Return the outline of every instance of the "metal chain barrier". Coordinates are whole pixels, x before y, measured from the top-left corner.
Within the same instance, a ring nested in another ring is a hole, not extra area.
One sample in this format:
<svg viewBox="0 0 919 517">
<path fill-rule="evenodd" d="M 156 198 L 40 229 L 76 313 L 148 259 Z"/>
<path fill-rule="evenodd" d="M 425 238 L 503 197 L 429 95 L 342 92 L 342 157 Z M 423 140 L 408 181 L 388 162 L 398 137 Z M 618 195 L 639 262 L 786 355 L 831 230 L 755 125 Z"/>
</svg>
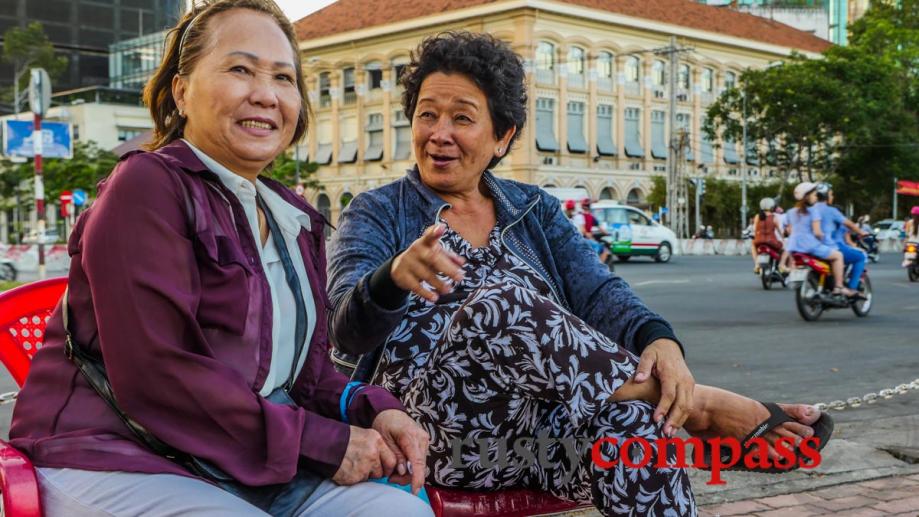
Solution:
<svg viewBox="0 0 919 517">
<path fill-rule="evenodd" d="M 851 408 L 855 408 L 859 407 L 863 404 L 873 404 L 883 399 L 890 399 L 897 395 L 902 395 L 912 391 L 919 391 L 919 379 L 917 379 L 907 384 L 900 384 L 894 387 L 866 394 L 861 397 L 851 397 L 845 400 L 837 400 L 827 403 L 819 403 L 814 405 L 821 411 L 829 409 L 839 411 Z"/>
</svg>

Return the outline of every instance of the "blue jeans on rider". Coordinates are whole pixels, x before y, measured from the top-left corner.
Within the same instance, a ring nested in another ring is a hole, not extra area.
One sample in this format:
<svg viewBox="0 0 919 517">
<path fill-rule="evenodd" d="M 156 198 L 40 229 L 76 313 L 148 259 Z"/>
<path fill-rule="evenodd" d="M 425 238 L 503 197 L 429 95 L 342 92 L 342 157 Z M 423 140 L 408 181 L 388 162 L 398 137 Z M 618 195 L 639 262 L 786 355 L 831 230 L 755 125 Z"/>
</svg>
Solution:
<svg viewBox="0 0 919 517">
<path fill-rule="evenodd" d="M 866 256 L 864 252 L 859 249 L 844 244 L 838 243 L 839 249 L 843 256 L 846 265 L 852 264 L 852 267 L 847 287 L 851 289 L 857 289 L 860 277 L 865 269 L 866 261 Z"/>
<path fill-rule="evenodd" d="M 604 245 L 598 241 L 594 240 L 590 240 L 587 242 L 589 242 L 591 246 L 598 255 L 602 253 L 604 249 Z"/>
</svg>

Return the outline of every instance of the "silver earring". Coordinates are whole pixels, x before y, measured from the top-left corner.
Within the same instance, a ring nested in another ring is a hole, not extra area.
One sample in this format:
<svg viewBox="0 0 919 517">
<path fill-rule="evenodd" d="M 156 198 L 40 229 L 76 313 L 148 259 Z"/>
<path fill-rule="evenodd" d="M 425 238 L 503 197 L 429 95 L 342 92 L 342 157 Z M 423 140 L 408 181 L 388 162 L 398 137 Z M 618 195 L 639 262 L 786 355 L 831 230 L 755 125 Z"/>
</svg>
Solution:
<svg viewBox="0 0 919 517">
<path fill-rule="evenodd" d="M 502 154 L 504 150 L 504 148 L 503 147 L 499 147 L 497 150 L 498 155 L 499 154 Z"/>
<path fill-rule="evenodd" d="M 179 117 L 184 118 L 185 116 L 184 111 L 180 108 L 179 107 L 178 112 Z"/>
</svg>

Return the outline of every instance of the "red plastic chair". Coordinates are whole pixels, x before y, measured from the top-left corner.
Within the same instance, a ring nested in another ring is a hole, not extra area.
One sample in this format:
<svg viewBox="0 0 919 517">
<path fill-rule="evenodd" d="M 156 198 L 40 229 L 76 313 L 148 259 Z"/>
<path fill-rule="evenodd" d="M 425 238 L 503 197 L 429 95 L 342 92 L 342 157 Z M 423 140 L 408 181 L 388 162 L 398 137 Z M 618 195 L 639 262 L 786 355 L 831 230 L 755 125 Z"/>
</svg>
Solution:
<svg viewBox="0 0 919 517">
<path fill-rule="evenodd" d="M 26 285 L 0 294 L 0 359 L 20 386 L 25 381 L 33 354 L 41 347 L 45 326 L 66 287 L 67 278 L 55 278 Z M 491 492 L 479 492 L 439 488 L 428 485 L 426 489 L 435 515 L 439 517 L 463 517 L 467 516 L 490 517 L 522 517 L 532 515 L 548 515 L 590 507 L 558 499 L 542 492 L 520 489 Z M 39 494 L 34 469 L 29 459 L 5 442 L 0 439 L 0 486 L 5 514 L 10 517 L 41 517 Z"/>
<path fill-rule="evenodd" d="M 45 327 L 52 311 L 57 304 L 67 285 L 67 278 L 54 278 L 25 285 L 0 294 L 0 359 L 19 386 L 23 384 L 28 373 L 32 357 L 36 351 L 42 347 Z M 42 517 L 38 486 L 33 466 L 27 457 L 4 441 L 0 439 L 0 485 L 4 514 L 9 517 Z"/>
</svg>

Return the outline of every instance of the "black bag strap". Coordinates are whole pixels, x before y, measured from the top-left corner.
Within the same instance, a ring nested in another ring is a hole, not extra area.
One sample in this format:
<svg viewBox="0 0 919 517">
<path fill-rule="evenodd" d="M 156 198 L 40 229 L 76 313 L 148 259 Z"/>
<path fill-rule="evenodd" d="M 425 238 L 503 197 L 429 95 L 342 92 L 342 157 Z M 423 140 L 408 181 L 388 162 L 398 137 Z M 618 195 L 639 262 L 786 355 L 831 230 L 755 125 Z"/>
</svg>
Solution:
<svg viewBox="0 0 919 517">
<path fill-rule="evenodd" d="M 76 365 L 92 388 L 109 406 L 136 437 L 154 452 L 173 461 L 184 461 L 188 455 L 179 451 L 158 439 L 144 427 L 121 410 L 117 403 L 115 396 L 101 360 L 92 356 L 73 339 L 69 325 L 69 310 L 68 301 L 69 287 L 65 290 L 62 300 L 62 316 L 65 335 L 65 352 L 68 358 Z"/>
</svg>

